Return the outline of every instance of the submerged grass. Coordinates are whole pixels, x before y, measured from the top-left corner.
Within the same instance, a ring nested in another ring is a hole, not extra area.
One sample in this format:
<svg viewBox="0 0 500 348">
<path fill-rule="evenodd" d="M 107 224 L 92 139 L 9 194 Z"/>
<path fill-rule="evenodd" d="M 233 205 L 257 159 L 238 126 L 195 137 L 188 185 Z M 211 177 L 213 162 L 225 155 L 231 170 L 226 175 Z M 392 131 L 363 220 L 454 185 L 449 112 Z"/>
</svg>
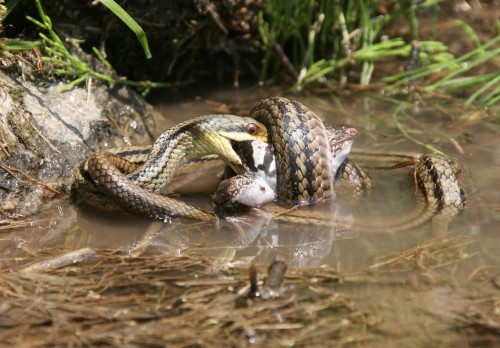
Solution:
<svg viewBox="0 0 500 348">
<path fill-rule="evenodd" d="M 170 344 L 176 346 L 241 346 L 250 344 L 294 346 L 311 345 L 332 346 L 346 344 L 374 344 L 389 339 L 398 339 L 415 333 L 390 319 L 396 308 L 389 308 L 390 313 L 374 299 L 352 294 L 353 287 L 368 285 L 372 288 L 378 286 L 411 294 L 413 289 L 420 293 L 430 285 L 441 286 L 456 271 L 456 267 L 468 257 L 466 250 L 475 242 L 465 238 L 441 237 L 399 254 L 389 255 L 365 271 L 349 274 L 327 267 L 296 271 L 292 270 L 286 274 L 284 287 L 276 299 L 266 300 L 248 298 L 249 281 L 247 268 L 214 269 L 213 261 L 187 254 L 182 257 L 171 257 L 162 255 L 131 257 L 121 252 L 84 249 L 65 254 L 51 253 L 31 257 L 31 262 L 14 272 L 0 274 L 1 326 L 0 340 L 5 343 L 23 345 L 71 345 L 76 344 L 147 345 Z M 462 326 L 467 326 L 469 322 L 465 315 L 460 318 Z M 476 270 L 473 276 L 485 275 L 484 270 Z M 448 330 L 456 326 L 454 321 L 448 324 Z M 266 272 L 263 268 L 259 268 L 260 275 Z M 406 285 L 409 278 L 413 279 L 411 285 Z M 257 279 L 262 283 L 262 275 Z"/>
</svg>

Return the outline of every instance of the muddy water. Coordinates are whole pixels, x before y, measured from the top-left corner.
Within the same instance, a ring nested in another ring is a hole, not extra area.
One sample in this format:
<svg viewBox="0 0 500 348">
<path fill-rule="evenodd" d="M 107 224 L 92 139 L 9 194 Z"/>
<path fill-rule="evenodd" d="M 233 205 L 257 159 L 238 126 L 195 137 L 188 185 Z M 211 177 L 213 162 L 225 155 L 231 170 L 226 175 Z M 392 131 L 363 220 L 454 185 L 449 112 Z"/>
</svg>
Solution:
<svg viewBox="0 0 500 348">
<path fill-rule="evenodd" d="M 448 317 L 469 306 L 466 284 L 484 270 L 498 270 L 500 259 L 498 255 L 500 219 L 498 176 L 500 172 L 500 129 L 498 117 L 493 110 L 465 110 L 448 104 L 421 105 L 397 101 L 378 95 L 352 98 L 320 97 L 295 97 L 323 117 L 326 123 L 349 124 L 356 127 L 360 134 L 354 145 L 355 149 L 398 151 L 429 152 L 424 144 L 431 144 L 445 153 L 458 159 L 462 166 L 468 200 L 468 208 L 451 222 L 435 221 L 401 232 L 372 232 L 370 226 L 381 221 L 390 221 L 411 211 L 415 203 L 415 193 L 411 174 L 407 168 L 389 171 L 371 171 L 376 187 L 372 195 L 357 203 L 339 200 L 327 205 L 315 207 L 306 215 L 326 214 L 339 223 L 328 227 L 268 220 L 267 214 L 238 216 L 232 223 L 222 222 L 218 224 L 179 220 L 167 224 L 115 211 L 104 211 L 89 207 L 74 207 L 64 200 L 47 207 L 44 213 L 15 228 L 2 230 L 0 242 L 0 262 L 4 270 L 14 270 L 34 258 L 43 259 L 45 249 L 71 250 L 86 247 L 101 249 L 121 249 L 133 255 L 155 253 L 178 255 L 188 252 L 211 258 L 215 268 L 231 265 L 268 264 L 277 253 L 285 256 L 291 267 L 318 267 L 324 265 L 338 268 L 342 273 L 381 269 L 380 277 L 400 276 L 385 266 L 395 259 L 408 271 L 404 282 L 412 284 L 419 290 L 409 292 L 406 286 L 391 287 L 351 283 L 340 286 L 338 291 L 345 291 L 365 300 L 368 305 L 381 311 L 388 322 L 408 327 L 423 328 L 427 333 L 416 339 L 421 343 L 434 341 L 426 336 L 442 333 L 440 319 L 427 314 L 434 313 Z M 257 100 L 266 96 L 261 90 L 243 93 L 220 93 L 174 104 L 159 105 L 158 109 L 165 114 L 165 121 L 156 128 L 158 134 L 168 126 L 186 119 L 209 113 L 246 114 Z M 181 196 L 192 203 L 207 209 L 211 208 L 209 193 L 217 184 L 220 167 L 215 166 L 209 170 L 184 176 L 174 183 L 175 190 L 184 192 L 195 191 L 202 193 Z M 410 250 L 445 240 L 457 240 L 458 248 L 450 243 L 447 263 L 453 267 L 443 274 L 428 270 L 426 260 L 439 269 L 441 256 L 436 249 L 422 248 L 421 253 L 404 254 Z M 452 342 L 460 337 L 452 335 L 441 342 Z M 425 282 L 419 276 L 423 268 L 427 272 Z M 410 337 L 408 343 L 415 343 L 415 337 Z M 422 292 L 422 284 L 428 287 Z"/>
<path fill-rule="evenodd" d="M 314 208 L 314 214 L 324 211 L 339 223 L 330 227 L 320 227 L 310 223 L 304 224 L 271 221 L 265 216 L 246 215 L 238 217 L 235 223 L 212 224 L 178 220 L 168 225 L 120 212 L 102 211 L 87 207 L 73 207 L 64 202 L 46 211 L 47 219 L 43 215 L 33 218 L 33 224 L 17 229 L 15 234 L 3 234 L 1 255 L 4 260 L 20 260 L 15 256 L 55 247 L 70 249 L 86 246 L 98 248 L 124 248 L 134 255 L 149 252 L 181 254 L 186 250 L 197 250 L 201 255 L 213 257 L 220 263 L 258 262 L 267 263 L 277 252 L 286 256 L 294 267 L 313 267 L 321 265 L 339 266 L 348 271 L 364 269 L 389 252 L 400 252 L 445 234 L 465 236 L 480 240 L 481 256 L 477 258 L 499 263 L 493 245 L 499 245 L 496 235 L 499 225 L 497 177 L 500 165 L 500 142 L 498 138 L 498 121 L 486 111 L 461 110 L 450 105 L 421 106 L 378 96 L 361 96 L 356 98 L 312 97 L 296 97 L 323 117 L 326 123 L 347 124 L 355 126 L 361 132 L 353 147 L 358 151 L 362 149 L 396 151 L 429 152 L 422 144 L 430 144 L 459 160 L 463 168 L 469 203 L 466 211 L 449 224 L 430 223 L 399 233 L 371 233 L 370 226 L 381 221 L 390 221 L 411 211 L 415 201 L 415 191 L 409 170 L 371 171 L 376 187 L 372 195 L 359 202 L 337 201 L 326 206 Z M 171 103 L 157 106 L 166 117 L 156 130 L 158 134 L 172 124 L 207 113 L 224 113 L 245 114 L 263 95 L 260 90 L 250 93 L 220 93 L 175 104 Z M 220 167 L 216 165 L 205 172 L 195 172 L 180 178 L 173 185 L 177 192 L 206 192 L 182 197 L 197 205 L 211 210 L 209 194 L 217 184 Z"/>
</svg>

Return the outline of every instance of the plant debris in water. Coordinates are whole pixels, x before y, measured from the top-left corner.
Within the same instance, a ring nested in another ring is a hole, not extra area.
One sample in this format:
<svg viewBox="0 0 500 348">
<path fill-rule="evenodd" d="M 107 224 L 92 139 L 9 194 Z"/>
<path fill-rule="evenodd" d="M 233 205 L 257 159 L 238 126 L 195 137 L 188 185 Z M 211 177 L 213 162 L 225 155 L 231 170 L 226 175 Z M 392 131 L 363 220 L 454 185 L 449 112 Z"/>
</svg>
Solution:
<svg viewBox="0 0 500 348">
<path fill-rule="evenodd" d="M 362 272 L 347 274 L 335 269 L 324 267 L 301 271 L 290 270 L 285 275 L 286 265 L 282 257 L 278 257 L 271 266 L 266 280 L 259 279 L 255 271 L 252 285 L 245 267 L 214 270 L 211 260 L 198 258 L 188 253 L 182 257 L 173 257 L 153 255 L 133 258 L 119 251 L 95 251 L 87 249 L 61 254 L 51 253 L 31 258 L 31 262 L 14 272 L 0 274 L 0 327 L 0 340 L 6 344 L 41 345 L 94 345 L 98 344 L 121 345 L 125 344 L 187 346 L 239 346 L 270 343 L 285 346 L 318 344 L 329 346 L 349 343 L 360 344 L 375 344 L 410 333 L 411 329 L 390 321 L 390 315 L 372 299 L 357 296 L 346 288 L 376 283 L 381 287 L 397 290 L 398 284 L 406 294 L 421 290 L 412 283 L 404 285 L 409 262 L 414 265 L 413 275 L 432 273 L 434 289 L 439 289 L 461 261 L 465 260 L 464 254 L 473 241 L 450 237 L 442 237 L 397 255 L 393 255 Z M 462 306 L 444 314 L 437 311 L 428 313 L 429 317 L 447 324 L 449 329 L 484 331 L 494 335 L 500 324 L 500 318 L 494 308 L 498 308 L 499 298 L 498 292 L 469 311 Z M 471 273 L 468 284 L 479 285 L 485 291 L 485 283 L 498 287 L 489 269 L 480 268 Z M 255 287 L 281 289 L 278 296 L 256 298 L 250 293 Z M 392 276 L 379 276 L 386 273 L 388 267 L 393 271 Z M 260 275 L 267 272 L 259 267 Z"/>
</svg>

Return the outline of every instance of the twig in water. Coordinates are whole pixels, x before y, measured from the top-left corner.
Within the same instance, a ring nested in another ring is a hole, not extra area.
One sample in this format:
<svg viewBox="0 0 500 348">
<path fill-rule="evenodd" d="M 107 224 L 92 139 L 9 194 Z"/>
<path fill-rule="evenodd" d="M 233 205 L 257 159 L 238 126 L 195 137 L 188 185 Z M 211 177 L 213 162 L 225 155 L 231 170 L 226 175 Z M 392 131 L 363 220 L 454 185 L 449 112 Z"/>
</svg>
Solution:
<svg viewBox="0 0 500 348">
<path fill-rule="evenodd" d="M 264 283 L 264 288 L 268 288 L 274 290 L 278 290 L 281 286 L 283 282 L 285 274 L 287 270 L 287 265 L 284 257 L 280 255 L 277 255 L 271 264 L 268 269 L 268 275 Z"/>
<path fill-rule="evenodd" d="M 88 248 L 85 248 L 65 253 L 61 255 L 32 264 L 22 268 L 20 271 L 23 272 L 34 272 L 45 271 L 53 269 L 60 268 L 70 265 L 82 262 L 93 258 L 96 256 L 96 252 L 92 249 Z"/>
<path fill-rule="evenodd" d="M 287 264 L 285 258 L 280 255 L 276 255 L 269 267 L 267 277 L 264 282 L 263 286 L 259 289 L 257 279 L 257 272 L 254 264 L 251 265 L 249 270 L 250 284 L 250 289 L 247 295 L 248 298 L 273 299 L 280 297 L 282 290 L 282 285 L 287 268 Z"/>
</svg>

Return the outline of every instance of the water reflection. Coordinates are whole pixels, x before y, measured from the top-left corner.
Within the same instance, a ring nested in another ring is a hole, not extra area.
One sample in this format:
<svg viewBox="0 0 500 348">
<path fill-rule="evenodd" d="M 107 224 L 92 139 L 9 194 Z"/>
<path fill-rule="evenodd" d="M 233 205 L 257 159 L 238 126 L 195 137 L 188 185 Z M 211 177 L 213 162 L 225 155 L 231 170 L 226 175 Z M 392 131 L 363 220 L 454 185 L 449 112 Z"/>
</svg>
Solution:
<svg viewBox="0 0 500 348">
<path fill-rule="evenodd" d="M 484 200 L 478 207 L 477 191 L 469 190 L 469 210 L 449 226 L 447 221 L 434 221 L 404 232 L 388 233 L 381 231 L 375 233 L 369 228 L 410 212 L 415 207 L 415 193 L 411 168 L 402 168 L 394 171 L 370 171 L 376 183 L 376 188 L 371 196 L 358 203 L 341 202 L 322 208 L 317 207 L 303 215 L 327 213 L 342 222 L 327 228 L 308 223 L 302 223 L 268 220 L 265 215 L 246 215 L 231 223 L 224 222 L 219 225 L 175 221 L 173 225 L 156 225 L 155 229 L 142 225 L 139 230 L 146 231 L 132 243 L 131 252 L 153 252 L 182 253 L 183 249 L 195 249 L 200 255 L 213 257 L 218 256 L 221 264 L 253 261 L 259 263 L 268 263 L 276 253 L 284 254 L 295 267 L 312 267 L 324 264 L 335 266 L 340 263 L 344 269 L 354 270 L 369 266 L 382 254 L 410 248 L 432 238 L 449 233 L 458 234 L 484 233 L 491 229 L 482 223 L 476 223 L 478 210 L 491 222 L 491 210 L 484 215 Z M 367 148 L 379 150 L 430 152 L 420 144 L 431 144 L 450 155 L 458 158 L 467 173 L 470 166 L 474 166 L 474 173 L 467 183 L 474 182 L 477 175 L 482 176 L 479 185 L 484 189 L 492 184 L 492 175 L 481 169 L 476 171 L 477 166 L 493 157 L 491 163 L 495 165 L 496 152 L 487 149 L 500 146 L 495 135 L 495 128 L 479 123 L 465 129 L 460 125 L 467 114 L 460 110 L 454 115 L 451 108 L 442 108 L 423 105 L 416 116 L 411 103 L 403 102 L 399 103 L 378 97 L 372 98 L 360 98 L 351 100 L 309 96 L 296 98 L 313 109 L 329 123 L 353 125 L 361 132 L 354 145 L 354 149 Z M 235 114 L 246 114 L 260 97 L 258 93 L 265 93 L 262 97 L 269 96 L 265 91 L 257 90 L 247 94 L 236 93 L 220 94 L 206 100 L 168 105 L 164 111 L 179 122 L 179 115 L 196 116 L 200 114 L 224 111 Z M 205 202 L 196 199 L 190 202 L 211 209 L 209 201 L 205 196 Z M 483 193 L 489 202 L 494 202 L 493 193 L 498 191 L 487 189 Z"/>
<path fill-rule="evenodd" d="M 317 213 L 320 208 L 322 216 L 329 215 L 332 220 L 331 227 L 316 226 L 306 221 L 276 221 L 272 219 L 272 208 L 262 211 L 247 213 L 214 222 L 200 222 L 178 219 L 169 224 L 132 217 L 122 213 L 111 214 L 90 209 L 80 209 L 78 216 L 78 223 L 81 233 L 88 236 L 90 246 L 103 249 L 117 247 L 126 248 L 132 257 L 148 253 L 160 253 L 170 255 L 180 255 L 187 249 L 198 254 L 215 260 L 219 265 L 243 260 L 266 264 L 278 253 L 284 255 L 293 267 L 311 267 L 321 265 L 332 251 L 332 246 L 337 240 L 355 237 L 353 217 L 348 206 L 340 202 L 332 202 L 319 208 L 303 208 Z M 301 212 L 303 219 L 308 217 L 307 212 Z M 341 223 L 333 223 L 337 218 Z"/>
<path fill-rule="evenodd" d="M 499 126 L 484 116 L 484 120 L 469 118 L 470 112 L 428 106 L 421 109 L 419 115 L 410 118 L 411 103 L 394 104 L 372 98 L 361 98 L 354 100 L 337 100 L 330 98 L 303 97 L 298 99 L 324 117 L 327 123 L 351 124 L 359 130 L 360 134 L 354 145 L 355 150 L 361 148 L 424 152 L 430 151 L 411 139 L 417 139 L 421 144 L 432 144 L 448 154 L 458 158 L 469 179 L 469 202 L 466 212 L 456 219 L 448 226 L 437 221 L 403 232 L 394 233 L 370 232 L 370 224 L 376 224 L 411 211 L 415 202 L 411 173 L 408 169 L 372 173 L 376 182 L 376 191 L 360 203 L 337 202 L 325 207 L 316 207 L 304 215 L 327 213 L 343 223 L 326 227 L 312 224 L 270 220 L 267 214 L 252 214 L 240 216 L 233 221 L 217 224 L 178 220 L 171 224 L 165 224 L 120 212 L 103 211 L 81 206 L 77 211 L 66 202 L 59 202 L 59 207 L 47 207 L 47 214 L 34 217 L 32 226 L 27 225 L 3 234 L 0 243 L 0 257 L 5 268 L 15 268 L 29 255 L 37 255 L 48 248 L 74 249 L 88 246 L 100 249 L 122 248 L 132 255 L 147 253 L 163 253 L 171 255 L 180 255 L 188 250 L 215 259 L 219 265 L 252 262 L 266 264 L 278 253 L 287 257 L 292 267 L 314 267 L 324 264 L 335 266 L 339 265 L 345 270 L 357 270 L 365 268 L 377 261 L 380 256 L 414 247 L 440 234 L 476 236 L 482 241 L 477 248 L 481 250 L 483 262 L 499 263 L 497 254 L 500 213 L 498 202 L 499 144 L 498 136 Z M 184 118 L 218 111 L 216 105 L 230 105 L 229 113 L 242 114 L 246 113 L 259 97 L 257 92 L 238 96 L 218 95 L 208 102 L 194 102 L 167 106 L 166 111 L 176 122 Z M 214 171 L 189 181 L 173 186 L 177 192 L 196 191 L 211 192 L 218 180 L 219 166 Z M 207 193 L 202 197 L 186 197 L 189 201 L 207 209 L 212 209 Z M 410 135 L 410 139 L 402 134 L 401 127 Z M 207 177 L 215 179 L 205 186 Z M 165 128 L 160 125 L 158 134 Z M 203 187 L 193 186 L 202 183 Z"/>
</svg>

